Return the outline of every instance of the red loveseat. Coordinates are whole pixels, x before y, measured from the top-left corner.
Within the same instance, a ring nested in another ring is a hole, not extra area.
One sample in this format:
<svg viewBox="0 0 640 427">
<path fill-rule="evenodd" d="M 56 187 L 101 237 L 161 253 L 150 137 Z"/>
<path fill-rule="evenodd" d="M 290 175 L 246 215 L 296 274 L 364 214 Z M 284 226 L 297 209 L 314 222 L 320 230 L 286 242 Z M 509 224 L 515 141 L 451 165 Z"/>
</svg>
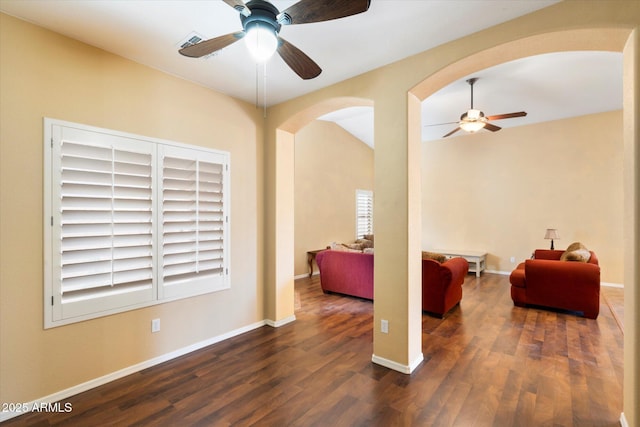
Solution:
<svg viewBox="0 0 640 427">
<path fill-rule="evenodd" d="M 333 292 L 373 300 L 373 254 L 328 250 L 317 254 L 316 259 L 319 269 L 322 289 L 324 293 Z M 422 259 L 422 309 L 427 313 L 441 317 L 460 302 L 462 297 L 462 285 L 468 270 L 468 262 L 463 258 L 452 258 L 443 263 L 428 259 Z"/>
<path fill-rule="evenodd" d="M 591 255 L 588 262 L 568 261 L 561 261 L 560 259 L 564 251 L 539 249 L 534 251 L 534 258 L 519 264 L 510 276 L 511 288 L 511 297 L 515 306 L 524 307 L 531 305 L 547 307 L 583 313 L 584 317 L 594 319 L 598 317 L 600 305 L 600 269 L 596 253 L 589 251 Z"/>
</svg>

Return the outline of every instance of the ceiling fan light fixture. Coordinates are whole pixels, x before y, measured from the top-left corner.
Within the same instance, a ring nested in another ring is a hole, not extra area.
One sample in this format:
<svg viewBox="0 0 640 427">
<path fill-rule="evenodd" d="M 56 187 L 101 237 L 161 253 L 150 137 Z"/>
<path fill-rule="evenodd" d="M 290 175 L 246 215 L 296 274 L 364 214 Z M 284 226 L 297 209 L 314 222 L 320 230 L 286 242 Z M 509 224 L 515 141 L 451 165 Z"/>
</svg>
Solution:
<svg viewBox="0 0 640 427">
<path fill-rule="evenodd" d="M 486 126 L 486 119 L 484 115 L 480 110 L 475 109 L 471 109 L 464 113 L 461 117 L 459 124 L 460 128 L 470 133 L 474 133 L 478 131 Z"/>
<path fill-rule="evenodd" d="M 255 22 L 247 28 L 245 37 L 244 37 L 246 45 L 251 54 L 257 62 L 265 62 L 274 54 L 278 46 L 278 41 L 275 30 L 271 26 L 262 24 L 261 22 Z"/>
<path fill-rule="evenodd" d="M 467 132 L 472 133 L 474 133 L 485 127 L 486 123 L 482 121 L 463 121 L 465 122 L 460 122 L 460 128 L 461 128 Z"/>
</svg>

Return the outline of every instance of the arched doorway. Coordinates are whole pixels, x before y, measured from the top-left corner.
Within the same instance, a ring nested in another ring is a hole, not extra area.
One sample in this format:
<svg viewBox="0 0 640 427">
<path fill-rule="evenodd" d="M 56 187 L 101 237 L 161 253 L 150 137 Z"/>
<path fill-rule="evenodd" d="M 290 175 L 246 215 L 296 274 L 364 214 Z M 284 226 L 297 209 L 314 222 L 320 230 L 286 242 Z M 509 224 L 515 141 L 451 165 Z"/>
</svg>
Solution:
<svg viewBox="0 0 640 427">
<path fill-rule="evenodd" d="M 637 29 L 633 32 L 628 29 L 584 29 L 543 34 L 518 40 L 476 53 L 443 68 L 425 79 L 409 91 L 409 118 L 418 119 L 419 115 L 420 102 L 441 88 L 467 75 L 489 67 L 521 58 L 546 53 L 576 50 L 597 50 L 622 52 L 624 56 L 623 73 L 625 96 L 623 101 L 625 160 L 624 195 L 625 212 L 624 229 L 625 235 L 630 236 L 624 246 L 625 275 L 625 313 L 630 317 L 629 321 L 637 326 L 640 306 L 640 274 L 637 267 L 638 254 L 640 251 L 637 213 L 639 200 L 637 171 L 639 166 L 638 119 L 637 103 L 638 95 L 640 35 Z M 640 349 L 639 340 L 640 333 L 634 325 L 631 331 L 626 329 L 624 359 L 625 374 L 624 393 L 624 408 L 627 412 L 621 415 L 622 425 L 634 425 L 640 417 L 636 404 L 640 386 L 638 375 L 640 364 L 638 353 Z M 409 122 L 408 145 L 420 143 L 420 122 L 415 120 Z"/>
<path fill-rule="evenodd" d="M 275 192 L 268 197 L 276 207 L 276 227 L 273 234 L 267 237 L 267 241 L 273 242 L 274 248 L 267 250 L 267 256 L 272 250 L 275 257 L 275 266 L 268 262 L 266 266 L 267 279 L 273 281 L 274 286 L 267 286 L 265 297 L 267 302 L 266 313 L 268 322 L 274 326 L 278 326 L 289 322 L 295 319 L 294 310 L 294 194 L 294 154 L 295 134 L 312 121 L 326 113 L 348 107 L 364 106 L 373 108 L 373 101 L 365 98 L 351 97 L 334 97 L 314 104 L 298 112 L 283 122 L 276 131 L 275 176 Z"/>
</svg>

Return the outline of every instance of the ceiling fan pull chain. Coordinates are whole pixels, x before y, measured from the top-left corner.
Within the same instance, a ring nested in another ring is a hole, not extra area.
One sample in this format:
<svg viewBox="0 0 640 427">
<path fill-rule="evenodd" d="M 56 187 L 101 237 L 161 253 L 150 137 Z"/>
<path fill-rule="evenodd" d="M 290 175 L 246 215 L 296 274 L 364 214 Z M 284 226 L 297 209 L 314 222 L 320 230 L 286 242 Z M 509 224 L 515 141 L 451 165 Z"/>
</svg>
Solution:
<svg viewBox="0 0 640 427">
<path fill-rule="evenodd" d="M 267 116 L 267 61 L 265 61 L 264 64 L 264 77 L 263 86 L 264 96 L 263 109 L 264 107 L 263 117 L 266 118 Z"/>
<path fill-rule="evenodd" d="M 259 63 L 256 63 L 255 74 L 255 91 L 256 89 L 255 96 L 255 106 L 257 110 L 259 107 Z"/>
</svg>

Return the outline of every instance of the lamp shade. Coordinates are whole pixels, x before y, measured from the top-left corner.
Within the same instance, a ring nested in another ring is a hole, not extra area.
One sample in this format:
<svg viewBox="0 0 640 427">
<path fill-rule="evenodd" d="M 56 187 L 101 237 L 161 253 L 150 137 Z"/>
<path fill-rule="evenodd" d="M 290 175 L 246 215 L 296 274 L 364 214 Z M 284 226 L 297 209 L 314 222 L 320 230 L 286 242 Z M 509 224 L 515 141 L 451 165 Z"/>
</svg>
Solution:
<svg viewBox="0 0 640 427">
<path fill-rule="evenodd" d="M 545 235 L 544 239 L 552 239 L 550 240 L 556 239 L 560 239 L 559 233 L 558 233 L 557 229 L 547 229 Z"/>
</svg>

